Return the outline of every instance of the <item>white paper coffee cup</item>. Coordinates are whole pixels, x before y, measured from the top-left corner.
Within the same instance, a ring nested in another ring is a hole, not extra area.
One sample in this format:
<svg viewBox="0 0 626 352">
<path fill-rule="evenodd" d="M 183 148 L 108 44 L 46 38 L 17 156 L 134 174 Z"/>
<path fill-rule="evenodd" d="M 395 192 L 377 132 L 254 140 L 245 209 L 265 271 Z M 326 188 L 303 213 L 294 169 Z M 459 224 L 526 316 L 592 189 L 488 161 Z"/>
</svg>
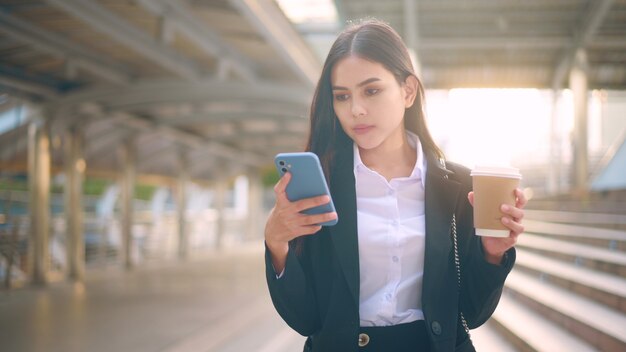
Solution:
<svg viewBox="0 0 626 352">
<path fill-rule="evenodd" d="M 502 224 L 501 219 L 503 215 L 500 210 L 501 204 L 507 204 L 514 207 L 516 202 L 515 190 L 519 185 L 521 179 L 521 175 L 519 169 L 511 167 L 495 166 L 477 166 L 472 170 L 471 174 L 473 182 L 474 200 L 474 225 L 476 229 L 476 234 L 480 236 L 497 237 L 509 237 L 510 230 Z"/>
</svg>

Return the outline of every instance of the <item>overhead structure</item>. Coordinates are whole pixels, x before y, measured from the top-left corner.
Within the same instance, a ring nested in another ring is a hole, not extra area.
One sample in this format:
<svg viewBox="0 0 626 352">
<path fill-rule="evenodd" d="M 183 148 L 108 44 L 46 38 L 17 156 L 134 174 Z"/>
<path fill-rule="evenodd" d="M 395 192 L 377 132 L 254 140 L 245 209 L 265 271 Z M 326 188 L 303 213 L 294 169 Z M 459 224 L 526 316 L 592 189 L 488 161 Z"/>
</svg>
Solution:
<svg viewBox="0 0 626 352">
<path fill-rule="evenodd" d="M 422 78 L 427 89 L 445 89 L 463 87 L 523 87 L 557 89 L 567 87 L 567 79 L 577 52 L 582 49 L 587 52 L 589 66 L 588 77 L 590 88 L 626 89 L 626 2 L 611 0 L 504 0 L 500 1 L 478 0 L 335 0 L 340 18 L 342 22 L 374 16 L 389 23 L 400 33 L 407 42 L 416 44 L 415 48 L 421 66 Z M 408 33 L 409 28 L 415 32 Z"/>
<path fill-rule="evenodd" d="M 131 137 L 136 143 L 137 176 L 154 175 L 177 177 L 178 161 L 182 147 L 189 161 L 188 178 L 209 180 L 269 165 L 276 152 L 301 150 L 308 123 L 306 117 L 314 83 L 321 68 L 321 62 L 275 3 L 269 0 L 214 1 L 160 0 L 57 0 L 23 1 L 0 0 L 0 93 L 6 98 L 1 111 L 9 110 L 14 102 L 25 102 L 44 110 L 52 138 L 65 135 L 66 130 L 80 123 L 83 131 L 86 174 L 105 173 L 120 167 L 115 147 Z M 10 150 L 2 148 L 3 168 L 26 171 L 27 127 L 16 126 L 12 131 L 0 131 L 0 144 L 10 144 Z M 52 161 L 62 158 L 62 148 L 50 148 Z"/>
<path fill-rule="evenodd" d="M 308 124 L 306 114 L 322 62 L 304 39 L 315 26 L 293 25 L 273 0 L 38 0 L 28 1 L 0 0 L 0 93 L 7 97 L 0 110 L 11 109 L 11 101 L 29 102 L 44 110 L 53 138 L 80 122 L 83 126 L 86 173 L 104 172 L 118 166 L 113 148 L 131 135 L 137 140 L 137 174 L 176 176 L 179 148 L 187 148 L 189 179 L 210 179 L 225 172 L 238 174 L 267 163 L 276 152 L 302 149 Z M 501 1 L 465 0 L 335 0 L 341 22 L 374 16 L 388 22 L 401 33 L 413 51 L 426 88 L 483 87 L 527 87 L 560 89 L 567 86 L 577 53 L 584 51 L 587 63 L 586 78 L 588 88 L 626 88 L 626 2 L 614 0 L 505 0 Z M 5 168 L 26 170 L 27 126 L 17 126 L 13 131 L 0 131 L 0 156 Z M 63 148 L 51 148 L 52 160 L 57 160 Z"/>
</svg>

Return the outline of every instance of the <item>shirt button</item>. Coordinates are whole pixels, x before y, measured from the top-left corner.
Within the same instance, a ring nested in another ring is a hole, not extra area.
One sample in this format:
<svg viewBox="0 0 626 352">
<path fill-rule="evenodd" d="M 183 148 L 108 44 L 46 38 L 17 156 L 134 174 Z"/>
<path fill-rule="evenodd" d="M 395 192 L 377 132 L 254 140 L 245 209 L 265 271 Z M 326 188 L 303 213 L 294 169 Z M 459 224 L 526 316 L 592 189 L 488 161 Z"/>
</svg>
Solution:
<svg viewBox="0 0 626 352">
<path fill-rule="evenodd" d="M 360 335 L 359 333 L 358 343 L 359 347 L 363 347 L 367 346 L 370 340 L 369 336 L 367 334 L 363 333 L 361 333 Z"/>
<path fill-rule="evenodd" d="M 389 293 L 388 292 L 385 296 L 385 297 L 387 301 L 391 301 L 392 295 Z"/>
<path fill-rule="evenodd" d="M 396 256 L 393 256 L 392 259 L 393 262 L 397 263 L 399 260 L 400 259 Z"/>
<path fill-rule="evenodd" d="M 438 321 L 434 321 L 431 325 L 431 329 L 434 334 L 437 335 L 441 335 L 442 331 L 442 328 L 439 322 Z"/>
<path fill-rule="evenodd" d="M 395 190 L 391 189 L 389 190 L 388 191 L 388 195 L 392 196 L 395 195 Z"/>
</svg>

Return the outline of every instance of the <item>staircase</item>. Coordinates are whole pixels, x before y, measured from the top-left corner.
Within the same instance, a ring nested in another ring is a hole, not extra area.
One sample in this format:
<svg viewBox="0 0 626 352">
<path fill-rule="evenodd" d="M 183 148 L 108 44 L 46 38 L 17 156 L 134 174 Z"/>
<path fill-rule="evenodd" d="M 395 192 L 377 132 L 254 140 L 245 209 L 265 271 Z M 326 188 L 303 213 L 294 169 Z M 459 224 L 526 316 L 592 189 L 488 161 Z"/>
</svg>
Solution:
<svg viewBox="0 0 626 352">
<path fill-rule="evenodd" d="M 626 225 L 626 215 L 598 214 L 567 212 L 527 211 L 524 223 L 526 231 L 519 238 L 517 246 L 517 261 L 514 269 L 508 278 L 501 301 L 488 326 L 502 336 L 518 351 L 626 351 Z"/>
</svg>

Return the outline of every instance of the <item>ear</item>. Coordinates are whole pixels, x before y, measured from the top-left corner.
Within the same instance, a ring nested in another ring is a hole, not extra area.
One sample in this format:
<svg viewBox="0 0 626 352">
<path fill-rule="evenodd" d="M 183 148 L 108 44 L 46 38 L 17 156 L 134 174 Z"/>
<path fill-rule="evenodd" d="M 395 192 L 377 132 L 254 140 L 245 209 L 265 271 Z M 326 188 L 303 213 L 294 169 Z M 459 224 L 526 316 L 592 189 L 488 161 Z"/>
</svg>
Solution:
<svg viewBox="0 0 626 352">
<path fill-rule="evenodd" d="M 418 93 L 418 81 L 416 77 L 410 74 L 406 79 L 403 85 L 404 93 L 405 104 L 405 108 L 410 108 L 415 101 L 416 97 Z"/>
</svg>

